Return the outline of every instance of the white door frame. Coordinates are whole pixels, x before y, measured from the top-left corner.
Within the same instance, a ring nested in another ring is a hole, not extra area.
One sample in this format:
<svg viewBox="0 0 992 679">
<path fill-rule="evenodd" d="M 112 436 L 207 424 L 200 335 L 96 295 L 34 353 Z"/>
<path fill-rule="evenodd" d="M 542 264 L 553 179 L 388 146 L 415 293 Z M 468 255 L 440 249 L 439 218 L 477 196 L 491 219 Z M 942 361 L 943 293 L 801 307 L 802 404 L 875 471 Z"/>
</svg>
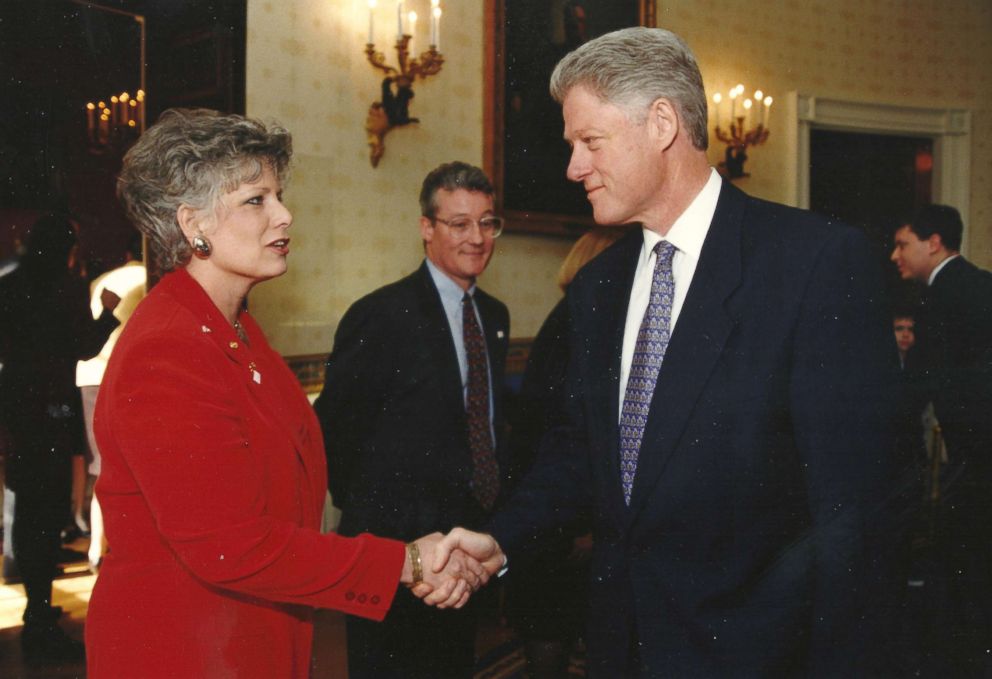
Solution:
<svg viewBox="0 0 992 679">
<path fill-rule="evenodd" d="M 965 225 L 962 251 L 967 255 L 970 187 L 971 114 L 969 110 L 957 109 L 911 107 L 817 97 L 792 91 L 786 95 L 786 110 L 791 123 L 787 128 L 791 137 L 787 140 L 788 164 L 795 168 L 795 180 L 790 203 L 805 209 L 809 209 L 810 175 L 810 129 L 815 128 L 854 132 L 928 137 L 934 139 L 933 202 L 954 206 L 959 210 Z"/>
</svg>

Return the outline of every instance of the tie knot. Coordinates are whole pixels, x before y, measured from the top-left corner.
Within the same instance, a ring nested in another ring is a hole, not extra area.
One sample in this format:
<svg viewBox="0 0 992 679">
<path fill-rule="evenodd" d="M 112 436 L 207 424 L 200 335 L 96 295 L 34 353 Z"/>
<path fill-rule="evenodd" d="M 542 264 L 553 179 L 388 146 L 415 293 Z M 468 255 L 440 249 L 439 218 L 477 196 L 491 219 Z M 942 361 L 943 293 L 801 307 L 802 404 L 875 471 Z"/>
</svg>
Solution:
<svg viewBox="0 0 992 679">
<path fill-rule="evenodd" d="M 654 246 L 654 250 L 659 262 L 664 261 L 671 261 L 674 253 L 677 249 L 673 244 L 665 240 L 661 240 Z"/>
<path fill-rule="evenodd" d="M 465 292 L 462 299 L 462 304 L 465 305 L 471 305 L 472 303 L 472 296 L 469 292 Z"/>
</svg>

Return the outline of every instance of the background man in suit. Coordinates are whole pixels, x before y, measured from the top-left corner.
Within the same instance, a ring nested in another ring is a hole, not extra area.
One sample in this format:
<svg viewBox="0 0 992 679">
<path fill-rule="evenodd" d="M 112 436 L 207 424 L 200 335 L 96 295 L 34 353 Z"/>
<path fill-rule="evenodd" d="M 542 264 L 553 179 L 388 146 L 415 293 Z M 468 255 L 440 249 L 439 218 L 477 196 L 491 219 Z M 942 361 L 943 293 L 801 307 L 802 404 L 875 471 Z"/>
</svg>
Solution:
<svg viewBox="0 0 992 679">
<path fill-rule="evenodd" d="M 868 612 L 891 550 L 875 541 L 885 514 L 877 510 L 890 485 L 892 386 L 898 361 L 889 317 L 880 300 L 882 280 L 863 233 L 812 214 L 749 197 L 719 177 L 707 162 L 707 106 L 701 75 L 689 48 L 675 35 L 662 29 L 629 28 L 597 38 L 564 57 L 552 75 L 551 92 L 563 105 L 565 139 L 573 146 L 567 177 L 584 185 L 598 224 L 642 224 L 580 271 L 568 291 L 570 320 L 569 424 L 547 439 L 533 472 L 489 524 L 491 536 L 455 529 L 440 547 L 465 547 L 493 571 L 518 548 L 538 529 L 565 520 L 590 503 L 595 511 L 587 641 L 591 676 L 783 676 L 805 673 L 847 677 L 871 638 Z"/>
<path fill-rule="evenodd" d="M 934 627 L 939 631 L 938 662 L 953 675 L 980 675 L 983 667 L 992 670 L 987 651 L 992 632 L 992 458 L 992 274 L 971 264 L 959 254 L 963 225 L 958 210 L 941 204 L 923 207 L 911 222 L 897 229 L 892 257 L 904 279 L 920 280 L 928 285 L 919 332 L 927 384 L 948 452 L 949 463 L 942 482 L 936 553 L 943 563 L 942 573 L 947 579 L 947 599 L 938 605 L 945 615 Z"/>
<path fill-rule="evenodd" d="M 442 165 L 427 175 L 422 188 L 420 229 L 427 257 L 418 271 L 361 299 L 342 317 L 327 364 L 325 386 L 315 406 L 322 423 L 329 463 L 329 484 L 335 504 L 343 510 L 339 531 L 346 536 L 366 532 L 406 540 L 457 525 L 480 527 L 491 513 L 501 486 L 502 405 L 500 396 L 509 334 L 507 307 L 475 286 L 476 278 L 484 272 L 503 224 L 493 211 L 493 187 L 481 169 L 459 162 Z M 474 669 L 475 616 L 472 604 L 459 611 L 434 612 L 408 593 L 401 591 L 383 624 L 353 618 L 347 621 L 350 677 L 471 677 Z"/>
</svg>

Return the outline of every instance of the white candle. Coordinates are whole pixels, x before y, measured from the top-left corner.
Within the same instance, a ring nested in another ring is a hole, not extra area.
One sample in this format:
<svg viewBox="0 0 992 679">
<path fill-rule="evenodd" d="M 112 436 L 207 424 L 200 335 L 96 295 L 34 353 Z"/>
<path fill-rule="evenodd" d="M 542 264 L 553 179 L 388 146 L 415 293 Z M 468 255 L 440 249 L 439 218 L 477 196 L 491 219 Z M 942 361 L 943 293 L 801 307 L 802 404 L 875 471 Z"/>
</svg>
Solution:
<svg viewBox="0 0 992 679">
<path fill-rule="evenodd" d="M 90 143 L 94 143 L 96 139 L 95 138 L 96 125 L 95 124 L 95 105 L 91 102 L 86 104 L 87 126 L 87 133 Z"/>
<path fill-rule="evenodd" d="M 743 101 L 744 113 L 744 129 L 750 126 L 750 119 L 751 109 L 753 105 L 752 99 L 748 98 Z"/>
<path fill-rule="evenodd" d="M 368 0 L 369 13 L 368 20 L 368 35 L 367 44 L 374 44 L 374 12 L 376 5 L 376 0 Z"/>
<path fill-rule="evenodd" d="M 400 41 L 404 35 L 403 20 L 403 0 L 398 0 L 397 7 L 397 40 Z"/>
<path fill-rule="evenodd" d="M 766 96 L 764 99 L 764 104 L 762 116 L 763 124 L 767 125 L 768 116 L 770 112 L 770 107 L 774 99 L 770 96 Z"/>
<path fill-rule="evenodd" d="M 433 17 L 433 32 L 434 36 L 433 43 L 435 46 L 437 51 L 440 51 L 440 19 L 442 14 L 442 10 L 438 5 L 432 9 Z"/>
<path fill-rule="evenodd" d="M 722 101 L 722 94 L 718 92 L 713 95 L 714 110 L 715 118 L 715 125 L 718 129 L 720 125 L 720 106 L 719 106 Z"/>
<path fill-rule="evenodd" d="M 410 11 L 408 15 L 409 30 L 410 40 L 408 44 L 408 50 L 412 55 L 414 51 L 413 46 L 416 33 L 416 29 L 417 13 L 414 11 Z"/>
</svg>

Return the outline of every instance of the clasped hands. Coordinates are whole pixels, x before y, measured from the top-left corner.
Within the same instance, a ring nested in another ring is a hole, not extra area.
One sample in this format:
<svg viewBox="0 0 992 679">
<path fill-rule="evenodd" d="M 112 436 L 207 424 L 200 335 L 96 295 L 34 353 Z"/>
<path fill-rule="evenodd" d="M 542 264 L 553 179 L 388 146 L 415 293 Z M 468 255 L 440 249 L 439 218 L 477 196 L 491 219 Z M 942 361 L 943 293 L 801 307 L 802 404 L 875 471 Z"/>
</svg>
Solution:
<svg viewBox="0 0 992 679">
<path fill-rule="evenodd" d="M 422 579 L 419 583 L 414 583 L 414 569 L 409 550 L 400 581 L 408 586 L 413 594 L 429 605 L 441 608 L 460 608 L 466 604 L 472 594 L 489 581 L 505 564 L 504 554 L 492 536 L 455 527 L 447 536 L 437 532 L 414 541 L 421 561 Z"/>
</svg>

